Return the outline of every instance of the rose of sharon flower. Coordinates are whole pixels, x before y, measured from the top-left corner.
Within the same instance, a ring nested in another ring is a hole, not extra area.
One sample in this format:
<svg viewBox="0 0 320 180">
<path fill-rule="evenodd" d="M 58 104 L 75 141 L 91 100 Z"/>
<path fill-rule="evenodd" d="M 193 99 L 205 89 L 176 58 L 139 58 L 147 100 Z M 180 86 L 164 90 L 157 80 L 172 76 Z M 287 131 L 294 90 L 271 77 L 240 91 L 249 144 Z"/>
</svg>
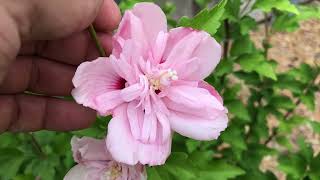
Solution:
<svg viewBox="0 0 320 180">
<path fill-rule="evenodd" d="M 64 178 L 64 180 L 147 180 L 145 170 L 143 166 L 138 164 L 139 165 L 132 166 L 119 163 L 113 160 L 111 156 L 106 149 L 106 145 L 104 140 L 99 140 L 86 137 L 80 138 L 73 137 L 71 141 L 72 148 L 74 160 L 79 164 L 72 168 Z"/>
<path fill-rule="evenodd" d="M 221 58 L 221 47 L 208 33 L 188 28 L 177 28 L 167 31 L 166 16 L 158 6 L 152 3 L 137 3 L 131 11 L 126 11 L 117 32 L 114 36 L 114 49 L 109 58 L 99 58 L 91 62 L 84 62 L 78 67 L 73 81 L 75 88 L 72 93 L 73 96 L 78 103 L 96 110 L 101 114 L 112 114 L 113 117 L 108 126 L 108 132 L 106 140 L 108 150 L 116 161 L 132 165 L 137 163 L 153 165 L 163 164 L 171 152 L 171 142 L 172 130 L 182 135 L 198 140 L 209 140 L 216 139 L 227 126 L 227 111 L 223 104 L 222 99 L 212 86 L 203 81 L 215 68 Z"/>
</svg>

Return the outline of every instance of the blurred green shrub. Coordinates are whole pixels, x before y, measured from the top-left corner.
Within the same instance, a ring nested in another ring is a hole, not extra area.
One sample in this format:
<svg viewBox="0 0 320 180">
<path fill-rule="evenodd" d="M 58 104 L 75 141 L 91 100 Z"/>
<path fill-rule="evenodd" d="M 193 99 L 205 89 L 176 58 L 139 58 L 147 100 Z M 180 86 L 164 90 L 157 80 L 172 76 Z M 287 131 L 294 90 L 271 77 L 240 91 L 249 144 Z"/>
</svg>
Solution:
<svg viewBox="0 0 320 180">
<path fill-rule="evenodd" d="M 195 141 L 175 134 L 173 142 L 172 154 L 164 166 L 148 167 L 148 176 L 150 180 L 213 180 L 239 179 L 248 180 L 252 179 L 261 180 L 277 179 L 272 172 L 263 173 L 259 168 L 262 158 L 267 155 L 272 155 L 277 157 L 279 161 L 278 169 L 287 174 L 287 179 L 307 179 L 316 180 L 320 179 L 320 155 L 314 157 L 312 147 L 300 136 L 297 141 L 298 150 L 294 149 L 289 136 L 295 127 L 305 124 L 311 126 L 316 133 L 320 133 L 320 124 L 307 117 L 295 115 L 295 109 L 302 103 L 311 111 L 320 108 L 315 106 L 315 92 L 320 91 L 320 86 L 314 83 L 319 73 L 320 67 L 302 64 L 298 67 L 280 73 L 276 70 L 277 62 L 268 58 L 269 40 L 270 34 L 279 31 L 291 32 L 299 28 L 300 21 L 312 18 L 320 18 L 320 7 L 304 5 L 293 4 L 288 0 L 258 0 L 254 1 L 228 0 L 221 0 L 214 8 L 208 8 L 211 1 L 205 0 L 195 0 L 195 4 L 204 9 L 192 18 L 183 17 L 179 20 L 173 19 L 172 15 L 176 8 L 173 2 L 166 3 L 163 8 L 170 26 L 185 26 L 207 31 L 224 45 L 224 56 L 214 73 L 206 80 L 218 89 L 224 97 L 225 104 L 229 110 L 230 119 L 229 126 L 217 141 L 203 142 Z M 20 134 L 5 133 L 0 136 L 0 180 L 32 180 L 36 178 L 43 180 L 60 180 L 74 164 L 71 153 L 70 140 L 73 135 L 101 138 L 105 136 L 106 125 L 109 118 L 99 118 L 91 128 L 75 132 L 62 133 L 43 131 L 30 134 Z M 262 50 L 256 47 L 249 37 L 249 32 L 256 29 L 260 25 L 265 26 L 266 31 Z M 267 118 L 270 114 L 276 117 L 280 125 L 271 129 L 271 134 L 267 125 Z M 122 11 L 131 7 L 141 0 L 122 0 L 120 7 Z M 257 21 L 248 14 L 253 11 L 259 10 L 264 14 L 265 19 Z M 244 87 L 249 91 L 247 100 L 240 99 L 239 93 Z M 280 148 L 273 148 L 268 145 L 272 141 L 277 142 Z M 293 96 L 283 95 L 282 90 L 288 90 Z M 240 79 L 239 83 L 231 83 L 232 78 Z"/>
</svg>

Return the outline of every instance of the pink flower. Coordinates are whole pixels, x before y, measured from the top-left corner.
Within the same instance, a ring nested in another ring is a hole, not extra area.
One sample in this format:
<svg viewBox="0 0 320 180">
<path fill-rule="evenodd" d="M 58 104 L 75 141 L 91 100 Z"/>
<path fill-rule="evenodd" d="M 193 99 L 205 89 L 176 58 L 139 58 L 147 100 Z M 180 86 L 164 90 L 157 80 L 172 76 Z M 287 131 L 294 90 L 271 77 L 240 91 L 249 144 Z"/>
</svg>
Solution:
<svg viewBox="0 0 320 180">
<path fill-rule="evenodd" d="M 137 3 L 132 10 L 125 13 L 119 28 L 114 37 L 114 49 L 112 55 L 108 58 L 99 58 L 92 62 L 85 62 L 79 66 L 73 80 L 75 88 L 72 93 L 78 103 L 96 110 L 101 114 L 113 114 L 113 119 L 109 122 L 107 138 L 107 147 L 113 158 L 120 162 L 133 165 L 139 163 L 153 165 L 163 164 L 171 151 L 171 142 L 172 130 L 182 135 L 198 140 L 209 140 L 216 139 L 227 126 L 227 111 L 223 104 L 222 99 L 213 87 L 203 81 L 204 78 L 210 75 L 220 60 L 221 52 L 221 47 L 208 33 L 188 28 L 176 28 L 167 32 L 166 17 L 159 7 L 152 3 Z"/>
<path fill-rule="evenodd" d="M 142 165 L 138 165 L 132 166 L 119 163 L 114 161 L 106 149 L 106 145 L 104 140 L 99 140 L 85 137 L 80 139 L 73 137 L 71 141 L 72 148 L 75 161 L 80 164 L 73 167 L 64 178 L 64 180 L 146 180 L 146 175 L 144 167 Z"/>
</svg>

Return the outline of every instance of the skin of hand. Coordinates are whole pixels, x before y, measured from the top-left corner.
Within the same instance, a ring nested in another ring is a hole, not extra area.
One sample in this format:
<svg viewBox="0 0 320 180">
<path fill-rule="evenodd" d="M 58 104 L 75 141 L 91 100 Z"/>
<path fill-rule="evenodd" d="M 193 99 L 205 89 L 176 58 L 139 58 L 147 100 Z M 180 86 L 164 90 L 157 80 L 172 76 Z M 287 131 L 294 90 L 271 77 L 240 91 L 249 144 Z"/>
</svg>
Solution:
<svg viewBox="0 0 320 180">
<path fill-rule="evenodd" d="M 72 81 L 73 76 L 78 65 L 84 61 L 93 60 L 99 56 L 94 44 L 89 35 L 87 28 L 92 22 L 98 33 L 98 35 L 107 53 L 111 52 L 111 45 L 112 31 L 116 29 L 121 18 L 120 12 L 116 3 L 112 0 L 0 0 L 0 133 L 5 131 L 20 132 L 24 132 L 35 131 L 43 129 L 59 131 L 66 131 L 85 128 L 90 126 L 95 120 L 96 112 L 70 101 L 59 98 L 56 96 L 68 96 L 73 88 Z M 29 95 L 26 91 L 41 95 Z"/>
</svg>

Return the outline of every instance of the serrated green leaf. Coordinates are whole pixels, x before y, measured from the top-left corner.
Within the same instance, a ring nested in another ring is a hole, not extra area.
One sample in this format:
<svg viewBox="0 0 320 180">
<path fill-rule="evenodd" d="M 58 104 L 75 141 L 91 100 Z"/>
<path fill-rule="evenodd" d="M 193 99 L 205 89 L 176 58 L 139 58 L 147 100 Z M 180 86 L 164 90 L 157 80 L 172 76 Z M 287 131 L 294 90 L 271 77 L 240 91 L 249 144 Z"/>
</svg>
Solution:
<svg viewBox="0 0 320 180">
<path fill-rule="evenodd" d="M 292 32 L 298 29 L 299 27 L 299 22 L 296 16 L 292 16 L 291 14 L 286 13 L 281 15 L 280 15 L 276 17 L 274 23 L 273 21 L 272 26 L 273 30 L 281 32 Z"/>
<path fill-rule="evenodd" d="M 22 152 L 17 149 L 11 148 L 4 148 L 0 149 L 0 177 L 4 180 L 8 180 L 14 177 L 17 173 L 24 160 L 24 156 Z"/>
<path fill-rule="evenodd" d="M 190 158 L 189 158 L 191 162 L 192 162 L 197 166 L 202 169 L 203 168 L 207 166 L 209 162 L 210 161 L 211 161 L 213 156 L 213 152 L 211 151 L 194 151 L 194 152 L 190 154 Z"/>
<path fill-rule="evenodd" d="M 299 154 L 302 154 L 300 155 L 304 158 L 305 162 L 306 160 L 309 164 L 313 156 L 313 150 L 310 144 L 305 141 L 304 137 L 300 136 L 299 136 L 297 140 L 297 144 L 299 145 Z"/>
<path fill-rule="evenodd" d="M 291 133 L 292 129 L 298 126 L 306 123 L 309 122 L 309 119 L 305 117 L 301 116 L 298 116 L 296 115 L 287 120 L 281 120 L 279 126 L 279 128 L 278 128 L 280 132 L 287 133 Z"/>
<path fill-rule="evenodd" d="M 314 131 L 314 132 L 319 133 L 320 133 L 320 123 L 316 121 L 309 121 L 308 123 L 311 125 Z"/>
<path fill-rule="evenodd" d="M 273 8 L 277 9 L 281 11 L 285 11 L 290 12 L 295 14 L 299 14 L 299 12 L 295 5 L 294 5 L 288 0 L 257 0 L 257 1 L 254 6 L 256 8 L 261 9 L 261 10 L 266 12 L 270 12 L 272 9 Z"/>
<path fill-rule="evenodd" d="M 232 100 L 234 101 L 229 101 L 225 102 L 225 104 L 228 108 L 229 112 L 235 116 L 245 121 L 250 121 L 250 116 L 248 111 L 244 104 L 239 100 Z"/>
<path fill-rule="evenodd" d="M 273 107 L 283 109 L 292 109 L 296 107 L 296 106 L 290 98 L 285 96 L 275 96 L 271 98 L 269 102 Z"/>
<path fill-rule="evenodd" d="M 231 73 L 233 69 L 233 66 L 234 62 L 233 64 L 230 60 L 226 59 L 222 59 L 224 60 L 221 60 L 219 64 L 217 66 L 214 72 L 215 77 L 216 76 L 220 76 Z"/>
<path fill-rule="evenodd" d="M 300 95 L 303 92 L 304 86 L 303 84 L 294 78 L 287 74 L 282 74 L 277 76 L 278 80 L 273 84 L 274 88 L 281 90 L 283 89 L 287 89 L 289 90 L 296 95 Z"/>
<path fill-rule="evenodd" d="M 265 61 L 263 62 L 255 68 L 255 71 L 259 74 L 266 77 L 270 78 L 274 80 L 277 80 L 277 77 L 274 69 L 271 64 L 267 61 Z"/>
<path fill-rule="evenodd" d="M 216 6 L 209 10 L 210 9 L 204 9 L 200 12 L 194 17 L 193 18 L 183 17 L 179 20 L 178 26 L 189 27 L 193 28 L 194 29 L 203 30 L 207 32 L 213 36 L 217 31 L 221 24 L 221 18 L 224 12 L 226 3 L 227 3 L 227 0 L 221 0 Z"/>
<path fill-rule="evenodd" d="M 244 150 L 247 150 L 247 145 L 244 138 L 245 138 L 245 136 L 243 130 L 238 127 L 234 125 L 231 125 L 222 133 L 221 138 L 223 141 L 231 145 L 232 146 L 232 150 L 236 156 L 237 159 L 241 159 L 241 155 Z"/>
<path fill-rule="evenodd" d="M 17 175 L 19 176 L 15 176 L 12 180 L 35 180 L 35 177 L 31 175 Z"/>
<path fill-rule="evenodd" d="M 244 80 L 246 84 L 258 85 L 261 82 L 258 74 L 254 72 L 249 73 L 242 71 L 236 71 L 238 72 L 234 72 L 234 75 L 240 79 Z"/>
<path fill-rule="evenodd" d="M 149 180 L 162 180 L 162 179 L 158 172 L 157 173 L 157 169 L 153 167 L 147 167 L 147 176 Z"/>
<path fill-rule="evenodd" d="M 172 152 L 170 156 L 167 161 L 167 163 L 181 163 L 179 162 L 187 160 L 188 156 L 189 155 L 183 152 Z"/>
<path fill-rule="evenodd" d="M 186 146 L 189 153 L 192 153 L 194 151 L 200 146 L 201 142 L 196 140 L 190 139 L 189 138 L 186 142 Z"/>
<path fill-rule="evenodd" d="M 242 19 L 241 18 L 240 25 L 240 31 L 242 35 L 246 35 L 257 26 L 257 22 L 252 18 L 247 16 L 245 17 Z"/>
<path fill-rule="evenodd" d="M 225 87 L 225 90 L 223 94 L 224 100 L 225 101 L 232 101 L 236 99 L 238 99 L 238 95 L 241 90 L 242 87 L 241 84 L 237 84 L 233 85 L 233 86 L 229 88 L 230 87 Z"/>
<path fill-rule="evenodd" d="M 240 55 L 253 53 L 255 50 L 254 44 L 253 43 L 248 35 L 247 36 L 243 36 L 238 39 L 236 39 L 233 43 L 231 48 L 230 53 L 232 56 L 240 56 Z"/>
<path fill-rule="evenodd" d="M 247 72 L 251 72 L 254 71 L 263 76 L 270 78 L 274 80 L 278 80 L 277 79 L 274 68 L 273 67 L 264 57 L 262 54 L 247 54 L 239 57 L 237 60 L 243 70 Z"/>
<path fill-rule="evenodd" d="M 205 171 L 200 171 L 200 179 L 203 180 L 210 180 L 214 179 L 221 180 L 228 180 L 228 179 L 237 177 L 237 176 L 245 174 L 245 171 L 238 167 L 233 165 L 227 164 L 226 162 L 220 161 L 214 161 L 210 163 L 210 164 L 206 169 Z"/>
<path fill-rule="evenodd" d="M 180 152 L 176 152 L 172 153 L 168 160 L 166 162 L 165 166 L 163 166 L 168 172 L 178 179 L 183 179 L 190 180 L 194 178 L 196 178 L 196 172 L 192 163 L 188 160 L 188 156 L 186 153 Z"/>
<path fill-rule="evenodd" d="M 320 174 L 319 168 L 320 166 L 320 156 L 319 154 L 314 158 L 313 158 L 311 162 L 309 168 L 310 166 L 310 169 L 308 173 L 308 174 L 311 179 L 312 180 L 319 180 Z"/>
<path fill-rule="evenodd" d="M 313 92 L 309 91 L 305 94 L 303 96 L 302 94 L 300 98 L 302 103 L 306 105 L 309 110 L 314 111 L 315 109 L 315 96 Z"/>
<path fill-rule="evenodd" d="M 320 6 L 311 6 L 303 5 L 299 5 L 298 8 L 300 13 L 297 17 L 297 18 L 299 21 L 311 19 L 320 19 Z"/>
<path fill-rule="evenodd" d="M 278 144 L 283 146 L 287 148 L 287 149 L 291 151 L 293 147 L 292 144 L 288 138 L 289 137 L 282 136 L 278 136 L 277 135 L 276 140 Z"/>
<path fill-rule="evenodd" d="M 290 154 L 286 156 L 282 156 L 279 158 L 279 162 L 278 169 L 282 171 L 296 179 L 300 179 L 302 177 L 306 170 L 307 163 L 302 157 L 297 154 Z"/>
<path fill-rule="evenodd" d="M 240 9 L 241 1 L 239 0 L 228 0 L 228 1 L 225 7 L 224 19 L 226 19 L 226 18 L 230 21 L 236 22 L 239 18 Z"/>
</svg>

